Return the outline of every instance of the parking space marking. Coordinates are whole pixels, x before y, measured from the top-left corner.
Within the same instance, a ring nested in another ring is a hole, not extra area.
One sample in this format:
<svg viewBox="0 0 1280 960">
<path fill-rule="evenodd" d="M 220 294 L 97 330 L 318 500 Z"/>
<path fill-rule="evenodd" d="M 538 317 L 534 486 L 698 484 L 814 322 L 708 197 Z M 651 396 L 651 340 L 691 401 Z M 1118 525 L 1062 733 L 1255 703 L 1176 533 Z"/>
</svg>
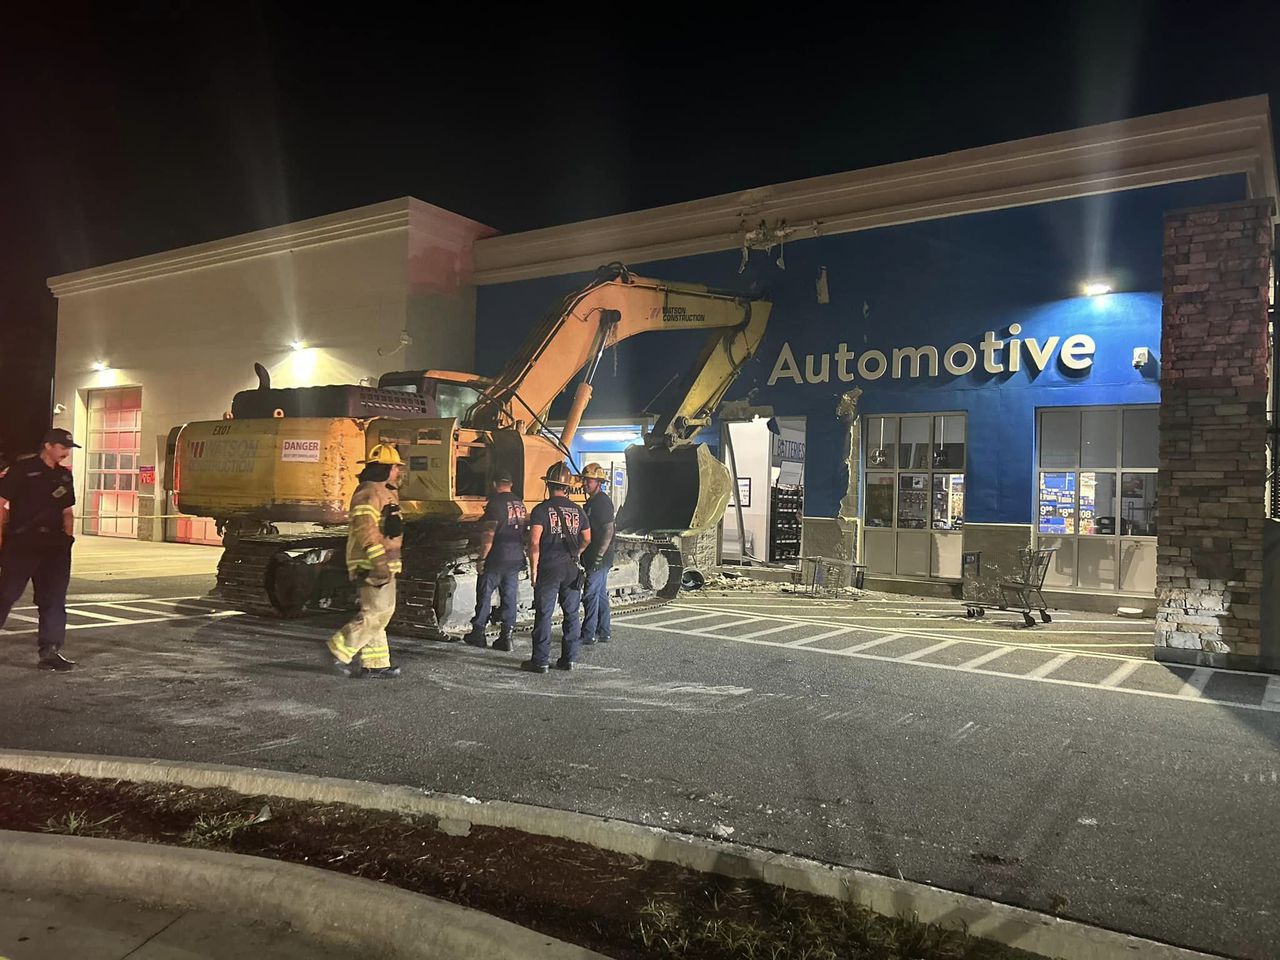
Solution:
<svg viewBox="0 0 1280 960">
<path fill-rule="evenodd" d="M 848 626 L 843 626 L 819 634 L 811 637 L 803 638 L 788 642 L 783 645 L 791 647 L 796 647 L 805 645 L 847 633 L 854 632 L 855 628 Z M 794 627 L 794 624 L 788 624 L 789 627 Z"/>
<path fill-rule="evenodd" d="M 895 640 L 904 638 L 907 635 L 899 633 L 891 633 L 872 640 L 841 649 L 838 652 L 842 654 L 851 654 L 873 648 Z"/>
<path fill-rule="evenodd" d="M 1134 661 L 1120 665 L 1098 684 L 1102 687 L 1116 687 L 1142 666 L 1142 661 Z"/>
<path fill-rule="evenodd" d="M 710 612 L 676 619 L 663 622 L 668 626 L 710 618 L 719 615 L 715 612 Z"/>
<path fill-rule="evenodd" d="M 1199 667 L 1180 688 L 1168 686 L 1168 677 L 1179 678 L 1184 673 L 1154 660 L 1122 652 L 1118 647 L 1152 648 L 1149 643 L 1095 645 L 1071 642 L 1059 634 L 1098 636 L 1098 632 L 1037 629 L 1035 642 L 1010 643 L 1008 639 L 981 635 L 983 631 L 971 622 L 966 632 L 922 626 L 918 629 L 899 625 L 888 634 L 874 635 L 884 627 L 851 621 L 846 617 L 822 617 L 819 610 L 797 611 L 787 604 L 788 615 L 762 612 L 757 604 L 751 609 L 759 615 L 748 620 L 773 625 L 737 636 L 723 631 L 740 623 L 746 605 L 740 610 L 715 609 L 725 620 L 718 623 L 704 623 L 694 630 L 666 626 L 658 620 L 625 624 L 634 628 L 705 640 L 735 642 L 968 674 L 1191 703 L 1211 704 L 1221 707 L 1280 713 L 1280 680 L 1258 672 L 1226 671 L 1235 677 L 1245 677 L 1246 689 L 1256 686 L 1257 702 L 1252 702 L 1252 691 L 1243 697 L 1217 699 L 1203 694 L 1216 669 Z M 945 661 L 956 657 L 930 658 L 963 643 L 976 646 L 984 651 L 958 664 Z M 1064 667 L 1073 663 L 1098 665 L 1082 674 L 1094 673 L 1103 679 L 1075 679 L 1057 675 Z M 858 632 L 873 635 L 845 647 L 817 646 L 818 641 Z M 1020 650 L 1044 655 L 1002 670 L 997 661 Z M 707 608 L 703 603 L 691 602 L 667 607 L 668 614 Z M 918 642 L 897 653 L 878 650 L 894 640 Z M 776 639 L 773 635 L 793 630 L 815 633 L 790 639 Z M 1142 638 L 1144 629 L 1121 631 Z M 1164 689 L 1145 689 L 1160 684 L 1163 679 Z"/>
<path fill-rule="evenodd" d="M 77 616 L 119 624 L 125 624 L 133 622 L 127 618 L 120 617 L 89 610 L 79 607 L 73 609 L 68 606 L 68 614 L 72 616 Z"/>
<path fill-rule="evenodd" d="M 1177 693 L 1177 697 L 1198 699 L 1203 697 L 1204 689 L 1213 675 L 1213 671 L 1205 668 L 1196 668 Z"/>
<path fill-rule="evenodd" d="M 962 641 L 957 640 L 946 640 L 910 653 L 898 658 L 902 662 L 910 662 L 924 657 L 946 648 L 953 646 Z"/>
<path fill-rule="evenodd" d="M 974 670 L 978 667 L 1014 651 L 1017 647 L 1003 646 L 993 650 L 989 651 L 970 660 L 958 665 L 961 670 Z"/>
<path fill-rule="evenodd" d="M 34 617 L 13 612 L 10 612 L 9 617 L 13 619 L 31 623 L 39 623 L 38 617 Z"/>
<path fill-rule="evenodd" d="M 1075 658 L 1077 654 L 1071 653 L 1064 653 L 1030 671 L 1026 676 L 1032 679 L 1038 679 L 1047 677 L 1061 667 Z"/>
<path fill-rule="evenodd" d="M 785 623 L 743 635 L 741 639 L 749 639 L 772 634 L 789 630 L 796 629 L 794 624 Z"/>
<path fill-rule="evenodd" d="M 1280 711 L 1280 676 L 1273 676 L 1268 680 L 1263 697 L 1263 703 L 1270 705 L 1275 709 Z"/>
</svg>

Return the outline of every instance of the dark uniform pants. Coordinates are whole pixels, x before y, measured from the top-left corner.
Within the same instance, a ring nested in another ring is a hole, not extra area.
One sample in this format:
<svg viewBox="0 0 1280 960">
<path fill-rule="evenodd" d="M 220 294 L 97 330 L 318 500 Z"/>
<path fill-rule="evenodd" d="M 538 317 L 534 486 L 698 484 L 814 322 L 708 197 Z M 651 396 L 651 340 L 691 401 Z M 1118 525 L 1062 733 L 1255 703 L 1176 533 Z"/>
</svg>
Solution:
<svg viewBox="0 0 1280 960">
<path fill-rule="evenodd" d="M 520 568 L 492 568 L 486 564 L 485 571 L 478 577 L 476 613 L 472 623 L 472 634 L 482 635 L 489 621 L 492 607 L 492 596 L 495 589 L 499 591 L 502 637 L 510 637 L 513 632 L 517 616 L 517 610 Z"/>
<path fill-rule="evenodd" d="M 575 663 L 579 651 L 581 591 L 570 587 L 577 576 L 577 569 L 571 566 L 564 570 L 539 570 L 534 593 L 535 619 L 532 637 L 532 663 L 537 664 L 548 664 L 550 656 L 552 621 L 557 601 L 563 613 L 562 630 L 561 660 Z"/>
<path fill-rule="evenodd" d="M 609 599 L 608 578 L 610 568 L 606 565 L 591 571 L 587 574 L 583 598 L 583 615 L 582 637 L 587 640 L 611 639 L 611 612 Z"/>
<path fill-rule="evenodd" d="M 50 656 L 60 650 L 64 643 L 67 619 L 66 596 L 70 578 L 71 538 L 56 534 L 38 537 L 12 535 L 5 540 L 0 556 L 0 628 L 4 625 L 12 607 L 23 594 L 29 581 L 33 584 L 35 602 L 39 612 L 38 646 L 41 657 Z"/>
</svg>

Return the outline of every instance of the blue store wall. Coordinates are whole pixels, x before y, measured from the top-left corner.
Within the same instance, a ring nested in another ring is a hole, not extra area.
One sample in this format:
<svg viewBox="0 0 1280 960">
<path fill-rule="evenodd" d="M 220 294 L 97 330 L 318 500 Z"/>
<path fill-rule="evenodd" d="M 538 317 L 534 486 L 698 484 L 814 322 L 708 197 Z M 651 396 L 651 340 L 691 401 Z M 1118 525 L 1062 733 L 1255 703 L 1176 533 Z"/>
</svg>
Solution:
<svg viewBox="0 0 1280 960">
<path fill-rule="evenodd" d="M 806 514 L 834 517 L 847 485 L 842 455 L 845 429 L 834 414 L 840 395 L 857 385 L 863 389 L 861 413 L 965 412 L 969 415 L 966 519 L 973 522 L 1031 523 L 1033 512 L 1032 469 L 1035 409 L 1046 406 L 1159 402 L 1155 370 L 1138 371 L 1131 364 L 1135 346 L 1159 351 L 1162 215 L 1171 210 L 1245 198 L 1245 178 L 1232 176 L 799 241 L 785 246 L 785 270 L 775 264 L 779 254 L 753 251 L 744 272 L 738 250 L 630 266 L 643 275 L 768 295 L 775 301 L 769 331 L 758 355 L 744 370 L 728 396 L 773 405 L 779 415 L 807 417 Z M 1069 371 L 1055 357 L 1038 375 L 1024 353 L 1020 372 L 989 375 L 979 366 L 968 375 L 839 381 L 834 354 L 842 342 L 854 353 L 931 345 L 942 355 L 954 342 L 978 345 L 987 330 L 1005 339 L 1011 323 L 1022 324 L 1021 339 L 1088 335 L 1097 345 L 1089 370 Z M 625 341 L 601 364 L 588 417 L 626 419 L 643 409 L 672 376 L 692 362 L 703 334 L 662 332 Z M 478 370 L 495 374 L 545 312 L 592 278 L 584 273 L 482 287 L 477 301 Z M 768 384 L 784 345 L 789 346 L 804 377 L 809 354 L 818 374 L 828 354 L 828 382 L 798 384 L 784 376 Z M 1082 281 L 1101 275 L 1111 280 L 1118 293 L 1094 299 L 1077 296 Z M 827 268 L 830 303 L 818 304 L 814 283 L 822 266 Z"/>
</svg>

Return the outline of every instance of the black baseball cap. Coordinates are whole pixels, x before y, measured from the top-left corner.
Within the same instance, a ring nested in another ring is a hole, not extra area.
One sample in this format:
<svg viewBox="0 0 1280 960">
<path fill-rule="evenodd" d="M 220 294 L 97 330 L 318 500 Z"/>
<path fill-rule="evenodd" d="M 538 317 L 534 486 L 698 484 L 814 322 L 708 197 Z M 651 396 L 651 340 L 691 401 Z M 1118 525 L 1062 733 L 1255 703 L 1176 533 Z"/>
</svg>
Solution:
<svg viewBox="0 0 1280 960">
<path fill-rule="evenodd" d="M 493 476 L 493 482 L 498 483 L 513 483 L 513 477 L 511 471 L 506 469 L 498 469 Z"/>
<path fill-rule="evenodd" d="M 43 443 L 50 444 L 56 444 L 79 449 L 81 445 L 75 443 L 70 432 L 64 429 L 58 428 L 52 428 L 44 436 Z"/>
</svg>

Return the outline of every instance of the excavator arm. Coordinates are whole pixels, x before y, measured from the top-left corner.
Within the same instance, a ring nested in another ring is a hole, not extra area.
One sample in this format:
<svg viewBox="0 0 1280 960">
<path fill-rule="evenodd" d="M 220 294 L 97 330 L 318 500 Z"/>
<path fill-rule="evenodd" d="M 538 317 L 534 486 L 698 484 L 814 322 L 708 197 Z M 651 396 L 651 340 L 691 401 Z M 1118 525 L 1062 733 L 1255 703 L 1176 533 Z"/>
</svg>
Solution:
<svg viewBox="0 0 1280 960">
<path fill-rule="evenodd" d="M 668 283 L 632 275 L 621 264 L 601 268 L 593 282 L 565 299 L 559 310 L 545 318 L 524 346 L 472 408 L 469 420 L 475 428 L 497 430 L 521 427 L 528 433 L 542 432 L 552 401 L 584 370 L 558 443 L 567 450 L 591 396 L 591 383 L 606 348 L 638 334 L 666 330 L 706 330 L 710 332 L 693 366 L 662 392 L 654 410 L 657 420 L 642 444 L 627 449 L 627 498 L 617 518 L 618 533 L 667 536 L 704 531 L 719 522 L 731 494 L 728 470 L 694 436 L 708 423 L 744 363 L 756 354 L 771 312 L 771 303 L 697 285 Z"/>
<path fill-rule="evenodd" d="M 694 365 L 681 379 L 678 388 L 663 392 L 674 400 L 657 411 L 658 421 L 645 443 L 672 448 L 687 443 L 709 419 L 743 363 L 756 353 L 768 320 L 771 303 L 697 285 L 669 283 L 631 275 L 624 267 L 616 263 L 600 270 L 592 283 L 566 298 L 560 309 L 547 317 L 472 409 L 471 423 L 482 430 L 524 425 L 528 432 L 537 432 L 553 401 L 581 370 L 587 373 L 578 387 L 561 439 L 568 446 L 591 394 L 591 381 L 605 349 L 640 333 L 669 330 L 712 330 Z"/>
</svg>

